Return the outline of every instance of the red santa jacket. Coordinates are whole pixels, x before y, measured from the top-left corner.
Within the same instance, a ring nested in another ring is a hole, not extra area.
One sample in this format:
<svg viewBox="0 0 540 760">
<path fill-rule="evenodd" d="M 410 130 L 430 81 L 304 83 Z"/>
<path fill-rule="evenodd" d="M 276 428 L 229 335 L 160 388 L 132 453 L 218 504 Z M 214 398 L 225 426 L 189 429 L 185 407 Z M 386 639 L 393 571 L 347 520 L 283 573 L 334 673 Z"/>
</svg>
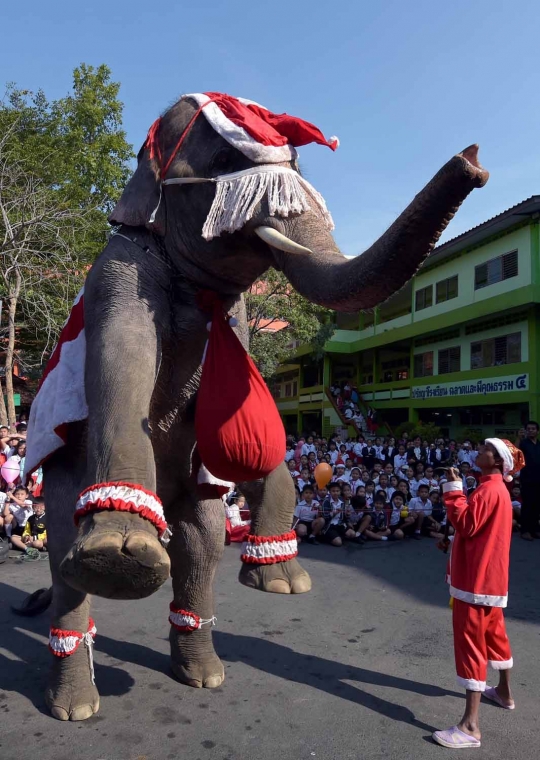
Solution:
<svg viewBox="0 0 540 760">
<path fill-rule="evenodd" d="M 510 497 L 501 474 L 481 476 L 479 486 L 468 498 L 464 495 L 461 482 L 444 482 L 443 491 L 448 519 L 456 530 L 450 557 L 448 578 L 451 596 L 472 604 L 495 607 L 506 607 L 508 596 L 509 559 L 512 528 L 512 510 Z"/>
</svg>

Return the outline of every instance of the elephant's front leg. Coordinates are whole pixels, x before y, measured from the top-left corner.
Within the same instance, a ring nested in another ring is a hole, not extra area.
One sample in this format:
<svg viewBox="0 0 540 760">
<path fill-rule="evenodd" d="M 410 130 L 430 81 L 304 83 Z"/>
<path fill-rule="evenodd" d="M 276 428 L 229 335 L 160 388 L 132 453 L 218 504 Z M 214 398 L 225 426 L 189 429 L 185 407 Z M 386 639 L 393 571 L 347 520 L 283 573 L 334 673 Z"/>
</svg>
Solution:
<svg viewBox="0 0 540 760">
<path fill-rule="evenodd" d="M 113 273 L 119 291 L 112 289 L 109 272 L 91 271 L 85 290 L 86 367 L 85 388 L 88 407 L 87 462 L 86 472 L 78 500 L 73 506 L 79 530 L 76 540 L 61 566 L 62 576 L 71 587 L 93 594 L 116 599 L 142 598 L 152 593 L 169 577 L 169 558 L 160 541 L 167 529 L 161 503 L 156 494 L 155 462 L 149 427 L 149 412 L 161 355 L 161 334 L 167 316 L 161 313 L 168 303 L 154 281 L 148 281 L 147 269 L 133 265 L 121 267 L 116 261 Z"/>
<path fill-rule="evenodd" d="M 240 488 L 247 498 L 251 514 L 251 532 L 247 539 L 242 556 L 243 560 L 239 576 L 240 583 L 255 589 L 276 593 L 305 593 L 311 589 L 311 579 L 296 559 L 297 547 L 296 537 L 291 529 L 295 500 L 294 487 L 286 465 L 282 464 L 262 481 L 240 484 Z"/>
<path fill-rule="evenodd" d="M 216 568 L 223 552 L 225 533 L 225 514 L 222 499 L 199 501 L 194 508 L 192 503 L 182 505 L 172 521 L 173 532 L 169 547 L 174 598 L 170 608 L 170 637 L 172 670 L 180 681 L 196 688 L 216 688 L 224 681 L 224 668 L 214 649 L 212 639 L 212 629 L 214 618 L 213 582 Z"/>
</svg>

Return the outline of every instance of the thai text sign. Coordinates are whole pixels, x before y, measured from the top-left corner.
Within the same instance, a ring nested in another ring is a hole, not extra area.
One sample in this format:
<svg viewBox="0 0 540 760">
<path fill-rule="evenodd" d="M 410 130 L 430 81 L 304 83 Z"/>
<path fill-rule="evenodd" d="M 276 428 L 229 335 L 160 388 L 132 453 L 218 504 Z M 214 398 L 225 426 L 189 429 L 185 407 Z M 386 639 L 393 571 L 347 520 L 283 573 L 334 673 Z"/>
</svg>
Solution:
<svg viewBox="0 0 540 760">
<path fill-rule="evenodd" d="M 489 394 L 510 391 L 527 391 L 529 387 L 529 374 L 524 374 L 487 379 L 472 380 L 413 387 L 411 391 L 412 398 L 422 400 L 446 397 L 454 397 Z"/>
</svg>

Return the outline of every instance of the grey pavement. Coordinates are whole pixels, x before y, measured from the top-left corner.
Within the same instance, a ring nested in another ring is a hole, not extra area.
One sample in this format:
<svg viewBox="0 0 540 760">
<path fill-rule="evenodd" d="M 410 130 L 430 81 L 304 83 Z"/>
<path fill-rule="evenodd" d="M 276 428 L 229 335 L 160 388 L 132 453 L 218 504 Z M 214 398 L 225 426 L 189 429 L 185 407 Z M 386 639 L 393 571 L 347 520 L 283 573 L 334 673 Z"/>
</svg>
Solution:
<svg viewBox="0 0 540 760">
<path fill-rule="evenodd" d="M 63 723 L 48 717 L 42 698 L 49 658 L 46 644 L 48 613 L 31 620 L 12 615 L 8 605 L 21 601 L 25 593 L 50 583 L 46 562 L 19 564 L 12 559 L 0 566 L 0 758 L 52 760 L 252 760 L 319 760 L 441 758 L 452 752 L 431 744 L 431 731 L 450 726 L 460 717 L 465 700 L 455 681 L 448 595 L 443 579 L 445 558 L 430 541 L 368 547 L 301 546 L 301 561 L 313 577 L 314 590 L 303 596 L 276 596 L 247 589 L 238 584 L 239 546 L 226 547 L 216 584 L 216 649 L 225 662 L 226 680 L 218 690 L 195 690 L 175 682 L 168 668 L 168 605 L 171 598 L 170 582 L 148 600 L 119 603 L 95 597 L 92 610 L 98 629 L 95 652 L 97 682 L 101 695 L 100 714 L 85 722 Z M 483 747 L 473 753 L 475 758 L 531 760 L 540 756 L 537 730 L 540 702 L 540 541 L 529 545 L 517 538 L 513 541 L 510 604 L 506 615 L 515 659 L 514 682 L 517 709 L 512 714 L 486 702 L 481 708 Z"/>
</svg>

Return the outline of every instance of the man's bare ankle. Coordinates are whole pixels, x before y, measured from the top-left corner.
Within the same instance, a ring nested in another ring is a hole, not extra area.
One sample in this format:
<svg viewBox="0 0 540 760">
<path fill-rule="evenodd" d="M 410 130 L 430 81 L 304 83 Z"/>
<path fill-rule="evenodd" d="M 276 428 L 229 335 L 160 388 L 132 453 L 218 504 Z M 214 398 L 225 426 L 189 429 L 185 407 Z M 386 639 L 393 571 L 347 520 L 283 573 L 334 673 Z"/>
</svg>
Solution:
<svg viewBox="0 0 540 760">
<path fill-rule="evenodd" d="M 463 720 L 456 726 L 463 732 L 473 736 L 480 740 L 481 736 L 480 730 L 478 724 L 471 722 L 473 721 Z"/>
</svg>

